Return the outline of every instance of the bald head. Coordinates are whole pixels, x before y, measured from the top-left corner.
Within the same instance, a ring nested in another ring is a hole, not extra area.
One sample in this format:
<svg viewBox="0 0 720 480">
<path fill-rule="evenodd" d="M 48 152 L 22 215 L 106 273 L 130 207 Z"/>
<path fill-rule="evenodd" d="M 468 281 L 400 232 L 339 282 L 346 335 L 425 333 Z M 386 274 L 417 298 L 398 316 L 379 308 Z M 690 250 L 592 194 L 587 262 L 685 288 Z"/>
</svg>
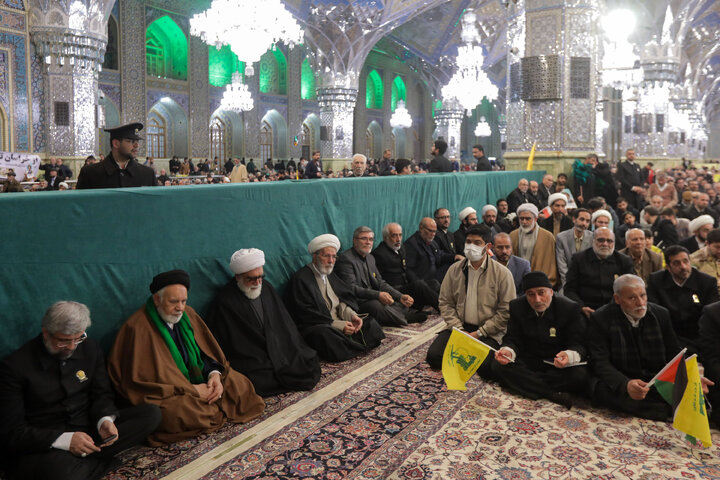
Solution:
<svg viewBox="0 0 720 480">
<path fill-rule="evenodd" d="M 422 237 L 424 241 L 428 244 L 433 240 L 435 236 L 437 231 L 437 227 L 433 218 L 426 217 L 421 220 L 419 227 L 420 236 Z"/>
</svg>

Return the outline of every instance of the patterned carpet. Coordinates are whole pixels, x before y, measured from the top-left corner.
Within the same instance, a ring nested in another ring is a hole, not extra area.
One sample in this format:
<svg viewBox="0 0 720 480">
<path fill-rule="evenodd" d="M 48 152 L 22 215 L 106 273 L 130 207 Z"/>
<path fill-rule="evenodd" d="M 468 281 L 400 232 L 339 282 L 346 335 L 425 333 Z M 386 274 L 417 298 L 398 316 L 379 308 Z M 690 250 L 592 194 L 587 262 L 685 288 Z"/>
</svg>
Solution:
<svg viewBox="0 0 720 480">
<path fill-rule="evenodd" d="M 139 448 L 126 454 L 126 465 L 106 478 L 113 479 L 142 478 L 272 479 L 296 478 L 311 479 L 581 479 L 720 479 L 720 448 L 716 445 L 707 450 L 692 449 L 667 424 L 631 418 L 585 407 L 569 410 L 545 401 L 531 401 L 504 392 L 496 385 L 473 377 L 466 392 L 446 391 L 441 374 L 426 367 L 423 360 L 429 341 L 429 324 L 396 334 L 389 332 L 387 341 L 373 355 L 337 366 L 323 366 L 323 385 L 329 385 L 353 371 L 356 375 L 395 353 L 395 358 L 355 384 L 315 404 L 304 414 L 236 455 L 230 450 L 245 441 L 251 442 L 256 429 L 283 416 L 286 409 L 309 395 L 301 392 L 272 399 L 264 416 L 249 424 L 228 426 L 213 435 L 159 449 Z M 415 337 L 424 343 L 403 353 L 402 347 Z M 713 443 L 720 444 L 720 432 L 713 430 Z"/>
</svg>

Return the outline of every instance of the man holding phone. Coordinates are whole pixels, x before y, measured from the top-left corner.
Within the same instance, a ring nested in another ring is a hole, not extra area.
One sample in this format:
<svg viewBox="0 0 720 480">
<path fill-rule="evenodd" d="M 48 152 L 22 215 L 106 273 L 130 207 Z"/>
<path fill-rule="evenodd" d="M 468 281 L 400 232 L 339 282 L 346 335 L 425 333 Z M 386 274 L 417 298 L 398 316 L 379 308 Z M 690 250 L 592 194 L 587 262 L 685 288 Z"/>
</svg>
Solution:
<svg viewBox="0 0 720 480">
<path fill-rule="evenodd" d="M 90 327 L 89 309 L 78 302 L 62 301 L 54 304 L 47 311 L 42 320 L 42 333 L 5 359 L 0 366 L 0 441 L 11 479 L 97 479 L 120 464 L 113 455 L 143 441 L 159 424 L 161 416 L 158 408 L 149 404 L 120 410 L 114 405 L 114 395 L 105 369 L 104 356 L 98 344 L 87 338 L 86 330 Z"/>
</svg>

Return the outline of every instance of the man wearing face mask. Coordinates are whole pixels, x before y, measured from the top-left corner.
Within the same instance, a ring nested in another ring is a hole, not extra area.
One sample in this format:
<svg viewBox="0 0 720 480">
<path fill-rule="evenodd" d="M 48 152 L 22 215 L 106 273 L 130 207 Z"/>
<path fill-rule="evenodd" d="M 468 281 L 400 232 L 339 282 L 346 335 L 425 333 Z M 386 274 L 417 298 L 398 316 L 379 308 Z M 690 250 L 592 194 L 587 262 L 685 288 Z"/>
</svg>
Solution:
<svg viewBox="0 0 720 480">
<path fill-rule="evenodd" d="M 556 286 L 558 276 L 555 253 L 555 239 L 551 233 L 537 225 L 538 209 L 533 203 L 526 203 L 518 206 L 517 215 L 520 227 L 510 233 L 513 249 L 516 254 L 530 262 L 532 271 L 545 271 L 551 283 Z"/>
<path fill-rule="evenodd" d="M 231 257 L 229 268 L 235 274 L 218 293 L 213 302 L 207 324 L 216 338 L 232 367 L 250 379 L 257 393 L 262 396 L 269 396 L 292 391 L 311 390 L 319 380 L 321 372 L 317 353 L 306 345 L 280 297 L 270 283 L 264 279 L 265 256 L 263 251 L 254 248 L 237 250 Z"/>
<path fill-rule="evenodd" d="M 571 259 L 564 287 L 564 295 L 581 305 L 583 312 L 587 318 L 597 309 L 613 299 L 613 282 L 619 275 L 634 273 L 634 267 L 633 262 L 629 257 L 614 250 L 615 237 L 612 231 L 603 226 L 594 232 L 592 248 L 574 254 Z"/>
<path fill-rule="evenodd" d="M 510 302 L 510 315 L 506 334 L 503 338 L 502 346 L 495 354 L 493 372 L 502 386 L 532 399 L 545 398 L 570 408 L 571 400 L 567 393 L 581 393 L 585 388 L 588 372 L 585 366 L 576 366 L 586 357 L 584 342 L 586 323 L 576 303 L 562 296 L 554 296 L 551 284 L 545 272 L 530 272 L 522 279 L 524 295 Z"/>
<path fill-rule="evenodd" d="M 618 277 L 613 284 L 613 301 L 593 312 L 589 322 L 589 346 L 591 370 L 595 377 L 590 379 L 593 405 L 604 406 L 652 420 L 664 421 L 673 416 L 672 408 L 659 394 L 656 389 L 647 387 L 647 382 L 681 351 L 681 347 L 673 330 L 669 314 L 665 308 L 648 302 L 644 283 L 641 278 L 631 274 L 627 274 Z M 704 392 L 707 393 L 708 380 L 701 378 Z"/>
<path fill-rule="evenodd" d="M 256 394 L 251 382 L 243 375 L 232 369 L 212 334 L 200 316 L 190 307 L 186 305 L 190 283 L 189 275 L 184 270 L 173 270 L 156 275 L 150 285 L 151 294 L 144 306 L 134 313 L 120 329 L 108 359 L 108 370 L 110 378 L 119 393 L 134 405 L 146 403 L 158 405 L 162 412 L 162 423 L 148 441 L 153 446 L 175 442 L 215 431 L 228 422 L 237 423 L 246 422 L 260 415 L 264 409 L 264 401 Z"/>
<path fill-rule="evenodd" d="M 464 252 L 466 258 L 453 264 L 448 271 L 441 286 L 439 301 L 440 312 L 448 327 L 438 335 L 429 348 L 426 359 L 431 368 L 437 369 L 441 368 L 443 354 L 453 327 L 462 329 L 493 348 L 498 348 L 506 329 L 509 313 L 509 302 L 515 298 L 515 287 L 512 275 L 508 269 L 497 262 L 491 261 L 487 251 L 492 247 L 490 229 L 482 225 L 468 227 Z M 494 357 L 489 354 L 479 368 L 478 373 L 485 378 L 492 378 L 491 365 Z"/>
</svg>

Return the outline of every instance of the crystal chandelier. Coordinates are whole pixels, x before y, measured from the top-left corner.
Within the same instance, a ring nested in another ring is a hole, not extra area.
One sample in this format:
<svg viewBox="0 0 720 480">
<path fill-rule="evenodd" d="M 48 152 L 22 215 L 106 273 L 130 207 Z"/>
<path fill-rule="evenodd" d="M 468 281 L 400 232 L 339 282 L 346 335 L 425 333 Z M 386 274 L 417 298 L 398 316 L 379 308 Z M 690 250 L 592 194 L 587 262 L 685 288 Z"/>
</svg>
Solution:
<svg viewBox="0 0 720 480">
<path fill-rule="evenodd" d="M 458 53 L 456 61 L 458 69 L 447 85 L 442 88 L 443 99 L 455 98 L 470 117 L 472 109 L 479 105 L 484 97 L 491 101 L 498 97 L 498 88 L 492 84 L 482 68 L 484 61 L 482 49 L 478 44 L 479 36 L 476 26 L 476 15 L 470 11 L 463 15 L 462 38 L 464 45 L 458 47 Z"/>
<path fill-rule="evenodd" d="M 404 128 L 408 128 L 412 126 L 412 119 L 408 111 L 405 106 L 405 102 L 402 100 L 397 101 L 397 107 L 390 120 L 390 124 L 393 128 L 397 127 Z"/>
<path fill-rule="evenodd" d="M 238 113 L 252 110 L 254 103 L 250 92 L 247 85 L 242 83 L 239 71 L 232 74 L 232 82 L 227 85 L 223 97 L 221 101 L 220 108 L 224 110 L 234 111 Z"/>
<path fill-rule="evenodd" d="M 484 116 L 479 119 L 480 120 L 475 129 L 474 133 L 476 137 L 487 137 L 491 136 L 491 127 L 487 122 Z"/>
</svg>

